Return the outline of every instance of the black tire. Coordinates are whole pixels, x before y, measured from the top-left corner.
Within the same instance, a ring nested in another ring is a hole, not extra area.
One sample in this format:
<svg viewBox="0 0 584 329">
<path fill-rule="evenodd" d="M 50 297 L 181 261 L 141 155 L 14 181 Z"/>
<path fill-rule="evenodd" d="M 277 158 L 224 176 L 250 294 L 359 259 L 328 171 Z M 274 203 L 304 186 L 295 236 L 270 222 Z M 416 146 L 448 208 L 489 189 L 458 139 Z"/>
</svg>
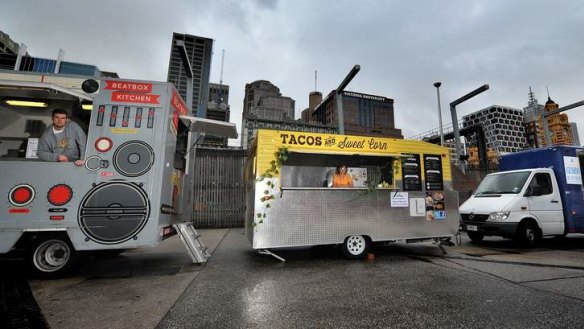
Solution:
<svg viewBox="0 0 584 329">
<path fill-rule="evenodd" d="M 69 241 L 67 237 L 51 235 L 42 235 L 33 239 L 31 247 L 28 250 L 28 259 L 30 267 L 34 275 L 40 278 L 51 279 L 63 277 L 71 271 L 75 265 L 78 259 L 78 254 Z"/>
<path fill-rule="evenodd" d="M 516 240 L 526 247 L 532 247 L 538 244 L 541 238 L 541 235 L 538 226 L 532 222 L 523 222 L 518 226 L 516 233 Z"/>
<path fill-rule="evenodd" d="M 345 240 L 342 245 L 342 249 L 344 256 L 350 259 L 361 259 L 365 258 L 368 252 L 370 245 L 370 243 L 367 237 L 360 235 L 351 235 L 353 236 L 348 236 Z"/>
<path fill-rule="evenodd" d="M 479 232 L 469 232 L 471 231 L 467 232 L 468 237 L 470 238 L 473 243 L 477 243 L 481 242 L 484 238 L 485 236 L 483 233 Z"/>
</svg>

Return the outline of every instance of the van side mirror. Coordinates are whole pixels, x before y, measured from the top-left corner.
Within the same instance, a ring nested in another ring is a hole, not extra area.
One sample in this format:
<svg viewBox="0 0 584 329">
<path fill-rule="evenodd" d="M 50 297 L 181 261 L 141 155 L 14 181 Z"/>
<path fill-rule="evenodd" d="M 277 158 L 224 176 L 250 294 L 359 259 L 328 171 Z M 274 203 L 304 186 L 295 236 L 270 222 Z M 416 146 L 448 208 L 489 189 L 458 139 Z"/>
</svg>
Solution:
<svg viewBox="0 0 584 329">
<path fill-rule="evenodd" d="M 541 187 L 536 185 L 537 186 L 530 186 L 528 187 L 524 196 L 540 196 L 544 193 L 543 192 Z"/>
</svg>

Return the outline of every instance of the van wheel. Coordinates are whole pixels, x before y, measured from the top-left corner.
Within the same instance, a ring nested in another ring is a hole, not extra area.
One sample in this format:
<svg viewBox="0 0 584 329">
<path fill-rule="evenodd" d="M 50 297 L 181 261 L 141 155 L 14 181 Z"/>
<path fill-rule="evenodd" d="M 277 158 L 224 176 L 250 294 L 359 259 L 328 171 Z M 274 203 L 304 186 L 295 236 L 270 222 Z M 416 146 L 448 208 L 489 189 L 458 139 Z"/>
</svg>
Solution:
<svg viewBox="0 0 584 329">
<path fill-rule="evenodd" d="M 60 236 L 38 236 L 33 242 L 28 254 L 28 258 L 32 270 L 35 275 L 42 278 L 56 278 L 61 277 L 68 273 L 74 266 L 78 258 L 78 254 L 74 249 L 68 239 Z"/>
<path fill-rule="evenodd" d="M 526 222 L 519 224 L 521 225 L 517 228 L 516 237 L 517 241 L 518 241 L 526 247 L 532 247 L 538 243 L 540 239 L 540 235 L 538 227 L 534 223 L 530 222 Z"/>
<path fill-rule="evenodd" d="M 468 237 L 470 238 L 473 243 L 477 243 L 481 242 L 484 238 L 484 234 L 479 232 L 467 232 Z"/>
<path fill-rule="evenodd" d="M 347 258 L 352 259 L 361 259 L 366 256 L 369 249 L 370 244 L 368 240 L 365 236 L 359 235 L 354 235 L 347 237 L 342 245 L 342 249 L 343 253 Z"/>
</svg>

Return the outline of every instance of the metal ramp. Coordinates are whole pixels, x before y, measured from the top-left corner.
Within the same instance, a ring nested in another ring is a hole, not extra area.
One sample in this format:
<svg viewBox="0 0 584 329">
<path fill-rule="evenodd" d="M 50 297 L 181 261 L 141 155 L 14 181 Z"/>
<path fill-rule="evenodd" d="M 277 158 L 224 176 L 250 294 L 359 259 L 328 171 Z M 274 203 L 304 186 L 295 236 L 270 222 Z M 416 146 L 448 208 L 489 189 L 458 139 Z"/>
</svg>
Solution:
<svg viewBox="0 0 584 329">
<path fill-rule="evenodd" d="M 207 249 L 206 245 L 202 241 L 192 222 L 190 223 L 185 223 L 173 224 L 178 233 L 188 253 L 191 257 L 194 263 L 205 263 L 211 255 Z"/>
</svg>

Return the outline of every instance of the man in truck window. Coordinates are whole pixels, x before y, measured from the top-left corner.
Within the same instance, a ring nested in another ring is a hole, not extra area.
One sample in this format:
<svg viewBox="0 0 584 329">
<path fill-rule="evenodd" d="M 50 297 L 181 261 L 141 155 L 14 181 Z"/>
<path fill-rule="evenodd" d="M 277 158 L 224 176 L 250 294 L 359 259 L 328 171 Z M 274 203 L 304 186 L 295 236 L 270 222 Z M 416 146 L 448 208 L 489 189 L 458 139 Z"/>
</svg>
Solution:
<svg viewBox="0 0 584 329">
<path fill-rule="evenodd" d="M 79 125 L 72 121 L 68 120 L 68 112 L 62 109 L 55 109 L 52 113 L 52 124 L 44 132 L 39 141 L 37 152 L 37 156 L 41 159 L 46 161 L 61 162 L 73 162 L 77 166 L 82 166 L 84 163 L 85 147 L 87 138 L 85 133 Z"/>
</svg>

